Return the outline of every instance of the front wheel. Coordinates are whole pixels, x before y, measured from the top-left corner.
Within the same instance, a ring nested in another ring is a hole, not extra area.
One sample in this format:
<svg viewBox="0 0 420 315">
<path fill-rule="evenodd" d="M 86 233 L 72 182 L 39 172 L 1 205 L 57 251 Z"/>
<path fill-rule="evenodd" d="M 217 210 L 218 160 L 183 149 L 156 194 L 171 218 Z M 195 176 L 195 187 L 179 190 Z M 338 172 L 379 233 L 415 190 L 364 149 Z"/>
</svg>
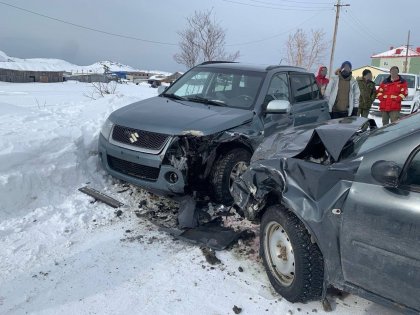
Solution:
<svg viewBox="0 0 420 315">
<path fill-rule="evenodd" d="M 214 197 L 215 201 L 226 205 L 230 205 L 233 203 L 232 190 L 234 181 L 245 172 L 249 165 L 251 154 L 248 150 L 238 148 L 230 151 L 225 154 L 221 155 L 214 165 L 211 177 L 211 183 L 213 187 Z"/>
<path fill-rule="evenodd" d="M 323 284 L 324 264 L 322 255 L 317 245 L 311 241 L 311 237 L 303 223 L 291 212 L 279 206 L 272 206 L 267 209 L 262 218 L 260 232 L 260 246 L 264 265 L 269 279 L 275 290 L 286 299 L 291 302 L 303 302 L 315 299 L 320 298 L 322 294 Z"/>
</svg>

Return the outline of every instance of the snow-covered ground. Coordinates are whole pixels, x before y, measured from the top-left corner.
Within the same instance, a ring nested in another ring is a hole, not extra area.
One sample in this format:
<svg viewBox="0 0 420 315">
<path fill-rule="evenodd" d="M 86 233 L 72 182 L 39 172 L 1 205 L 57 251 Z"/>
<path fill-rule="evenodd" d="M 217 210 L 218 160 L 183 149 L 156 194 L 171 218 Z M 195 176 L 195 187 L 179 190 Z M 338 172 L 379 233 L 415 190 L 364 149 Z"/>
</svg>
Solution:
<svg viewBox="0 0 420 315">
<path fill-rule="evenodd" d="M 212 265 L 208 263 L 199 247 L 175 240 L 170 236 L 158 230 L 156 226 L 136 214 L 145 198 L 150 207 L 161 201 L 134 187 L 124 185 L 106 175 L 98 165 L 96 146 L 101 125 L 112 111 L 130 103 L 156 95 L 157 91 L 145 85 L 118 84 L 117 94 L 94 100 L 84 96 L 91 94 L 91 85 L 82 83 L 70 82 L 47 84 L 15 84 L 0 82 L 0 314 L 233 314 L 234 305 L 242 309 L 242 314 L 305 314 L 324 313 L 321 303 L 291 304 L 273 292 L 260 262 L 253 251 L 243 253 L 238 248 L 216 253 L 222 264 Z M 329 296 L 335 314 L 395 314 L 395 312 L 355 296 Z M 76 190 L 86 184 L 111 194 L 126 204 L 118 213 L 112 208 L 100 203 L 93 203 L 92 199 Z"/>
</svg>

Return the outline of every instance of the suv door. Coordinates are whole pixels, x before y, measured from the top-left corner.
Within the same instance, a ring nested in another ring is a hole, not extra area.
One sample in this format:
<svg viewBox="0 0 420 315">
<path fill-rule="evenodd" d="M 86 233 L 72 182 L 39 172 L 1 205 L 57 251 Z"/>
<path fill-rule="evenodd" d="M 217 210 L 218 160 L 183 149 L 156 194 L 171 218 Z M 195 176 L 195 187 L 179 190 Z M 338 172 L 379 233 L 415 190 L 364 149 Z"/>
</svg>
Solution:
<svg viewBox="0 0 420 315">
<path fill-rule="evenodd" d="M 374 161 L 379 159 L 395 161 L 399 165 L 405 165 L 400 176 L 400 182 L 398 188 L 386 188 L 376 182 L 354 182 L 342 210 L 342 228 L 340 234 L 340 243 L 343 274 L 346 283 L 363 289 L 404 305 L 420 310 L 420 301 L 419 297 L 420 287 L 420 145 L 417 133 L 408 139 L 400 139 L 375 153 L 374 158 L 365 156 L 364 160 L 370 160 L 367 165 L 361 165 L 358 172 L 369 172 Z"/>
<path fill-rule="evenodd" d="M 290 83 L 292 94 L 291 100 L 292 106 L 291 114 L 293 115 L 293 124 L 296 126 L 304 124 L 319 122 L 330 119 L 326 101 L 321 98 L 319 88 L 313 74 L 307 73 L 292 72 L 290 74 Z"/>
<path fill-rule="evenodd" d="M 269 87 L 264 98 L 263 108 L 265 109 L 270 101 L 275 100 L 285 100 L 290 102 L 291 98 L 290 94 L 289 77 L 287 72 L 281 72 L 273 75 L 270 82 Z M 284 129 L 293 124 L 293 116 L 289 113 L 263 113 L 264 127 L 264 135 L 268 136 L 278 131 L 284 130 Z"/>
</svg>

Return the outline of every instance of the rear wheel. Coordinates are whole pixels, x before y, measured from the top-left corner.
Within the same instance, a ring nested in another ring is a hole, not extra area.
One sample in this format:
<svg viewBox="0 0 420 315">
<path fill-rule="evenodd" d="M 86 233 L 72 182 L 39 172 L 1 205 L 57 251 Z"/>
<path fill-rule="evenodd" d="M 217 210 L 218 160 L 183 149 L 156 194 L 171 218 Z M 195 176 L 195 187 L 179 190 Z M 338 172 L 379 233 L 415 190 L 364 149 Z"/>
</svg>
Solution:
<svg viewBox="0 0 420 315">
<path fill-rule="evenodd" d="M 277 292 L 290 302 L 303 302 L 314 299 L 320 298 L 322 294 L 324 266 L 322 255 L 317 245 L 311 242 L 311 237 L 303 223 L 291 212 L 278 206 L 270 206 L 264 214 L 261 222 L 260 235 L 260 246 L 264 265 L 270 281 Z"/>
<path fill-rule="evenodd" d="M 233 204 L 232 189 L 234 181 L 245 172 L 249 165 L 251 154 L 248 150 L 237 148 L 239 149 L 234 149 L 225 154 L 221 155 L 213 167 L 211 178 L 211 183 L 213 187 L 214 197 L 215 201 L 227 205 Z"/>
</svg>

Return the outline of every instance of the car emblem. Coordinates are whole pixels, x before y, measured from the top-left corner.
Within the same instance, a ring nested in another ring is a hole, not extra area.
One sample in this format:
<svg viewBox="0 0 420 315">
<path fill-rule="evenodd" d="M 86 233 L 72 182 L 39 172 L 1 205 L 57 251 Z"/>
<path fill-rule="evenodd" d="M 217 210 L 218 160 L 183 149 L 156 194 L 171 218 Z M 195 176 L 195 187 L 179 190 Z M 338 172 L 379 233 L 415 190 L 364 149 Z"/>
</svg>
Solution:
<svg viewBox="0 0 420 315">
<path fill-rule="evenodd" d="M 139 137 L 139 136 L 137 132 L 133 132 L 130 134 L 130 138 L 129 139 L 131 143 L 133 143 L 137 141 Z"/>
</svg>

